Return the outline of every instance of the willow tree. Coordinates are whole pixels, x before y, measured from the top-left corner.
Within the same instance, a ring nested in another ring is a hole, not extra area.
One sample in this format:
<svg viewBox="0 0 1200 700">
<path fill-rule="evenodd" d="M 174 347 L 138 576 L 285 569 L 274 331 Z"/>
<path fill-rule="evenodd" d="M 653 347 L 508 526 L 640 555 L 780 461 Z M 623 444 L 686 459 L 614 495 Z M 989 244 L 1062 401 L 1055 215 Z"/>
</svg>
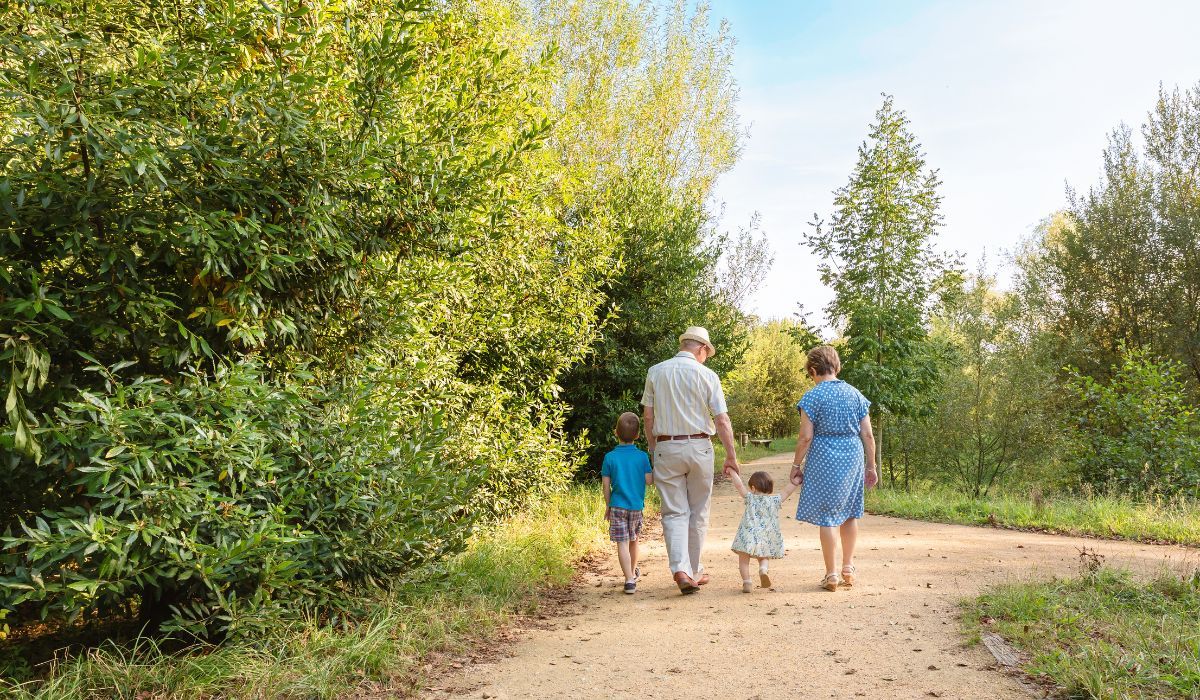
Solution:
<svg viewBox="0 0 1200 700">
<path fill-rule="evenodd" d="M 948 261 L 934 250 L 933 242 L 941 223 L 938 170 L 929 168 L 905 113 L 894 106 L 893 98 L 886 94 L 865 142 L 858 148 L 858 160 L 847 184 L 834 192 L 834 214 L 828 222 L 814 216 L 812 232 L 805 237 L 806 243 L 822 260 L 819 269 L 822 281 L 834 290 L 834 298 L 825 309 L 829 318 L 843 335 L 844 378 L 859 387 L 873 403 L 872 416 L 882 445 L 884 415 L 910 415 L 925 410 L 928 390 L 937 376 L 933 355 L 922 350 L 927 338 L 927 320 L 938 291 L 938 282 L 949 267 Z"/>
</svg>

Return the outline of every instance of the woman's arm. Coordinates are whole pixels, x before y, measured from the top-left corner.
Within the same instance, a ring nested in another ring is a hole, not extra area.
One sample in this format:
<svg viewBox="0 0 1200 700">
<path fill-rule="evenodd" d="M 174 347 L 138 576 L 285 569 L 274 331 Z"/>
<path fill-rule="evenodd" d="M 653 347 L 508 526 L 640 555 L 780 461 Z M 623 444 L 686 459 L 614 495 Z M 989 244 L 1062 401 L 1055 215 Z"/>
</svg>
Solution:
<svg viewBox="0 0 1200 700">
<path fill-rule="evenodd" d="M 807 413 L 801 413 L 802 418 L 801 427 L 798 436 L 796 449 L 794 454 L 793 465 L 789 479 L 791 481 L 795 481 L 798 477 L 802 483 L 805 460 L 813 439 L 814 433 L 814 427 Z"/>
<path fill-rule="evenodd" d="M 740 496 L 744 498 L 747 494 L 747 490 L 742 480 L 739 472 L 732 469 L 729 473 L 729 477 Z"/>
<path fill-rule="evenodd" d="M 868 489 L 874 486 L 878 483 L 878 474 L 876 470 L 876 448 L 870 416 L 866 415 L 860 423 L 860 438 L 864 447 L 865 469 L 865 484 Z"/>
</svg>

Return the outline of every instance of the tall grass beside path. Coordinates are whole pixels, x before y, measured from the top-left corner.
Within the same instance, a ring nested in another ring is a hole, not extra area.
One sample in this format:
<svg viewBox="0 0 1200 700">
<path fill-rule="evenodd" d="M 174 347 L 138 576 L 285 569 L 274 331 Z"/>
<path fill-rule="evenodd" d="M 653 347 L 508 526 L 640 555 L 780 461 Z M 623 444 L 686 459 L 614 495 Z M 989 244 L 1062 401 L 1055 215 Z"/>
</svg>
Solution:
<svg viewBox="0 0 1200 700">
<path fill-rule="evenodd" d="M 910 492 L 888 487 L 868 491 L 866 507 L 870 513 L 922 520 L 970 525 L 988 525 L 1065 534 L 1200 546 L 1200 503 L 1181 499 L 1160 499 L 1141 502 L 1119 496 L 1056 495 L 1044 497 L 1016 494 L 1005 494 L 976 499 L 948 489 L 919 490 Z"/>
<path fill-rule="evenodd" d="M 1040 680 L 1054 683 L 1065 697 L 1122 700 L 1126 698 L 1168 698 L 1193 699 L 1200 696 L 1200 573 L 1163 574 L 1151 581 L 1141 581 L 1128 572 L 1096 566 L 1078 578 L 1001 586 L 966 604 L 965 623 L 972 634 L 990 631 L 997 633 L 1025 653 L 1023 669 Z"/>
<path fill-rule="evenodd" d="M 15 698 L 143 698 L 147 697 L 298 698 L 333 698 L 353 695 L 361 689 L 382 689 L 403 694 L 422 683 L 422 661 L 429 653 L 465 651 L 516 615 L 535 609 L 544 588 L 565 586 L 571 581 L 576 561 L 605 543 L 606 526 L 598 487 L 576 486 L 494 529 L 477 535 L 467 551 L 420 578 L 363 603 L 366 612 L 361 619 L 333 624 L 315 619 L 282 627 L 253 644 L 198 648 L 181 654 L 166 654 L 148 639 L 129 646 L 108 645 L 59 662 L 46 669 L 33 669 L 40 677 L 22 684 L 0 680 L 0 691 Z M 20 659 L 19 649 L 9 653 L 6 658 Z"/>
</svg>

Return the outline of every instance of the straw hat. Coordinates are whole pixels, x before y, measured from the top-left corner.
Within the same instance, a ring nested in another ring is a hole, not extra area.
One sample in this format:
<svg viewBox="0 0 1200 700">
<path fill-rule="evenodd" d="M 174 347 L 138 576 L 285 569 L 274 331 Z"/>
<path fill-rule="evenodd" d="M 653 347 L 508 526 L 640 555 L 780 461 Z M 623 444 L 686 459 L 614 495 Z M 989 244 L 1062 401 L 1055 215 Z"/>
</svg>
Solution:
<svg viewBox="0 0 1200 700">
<path fill-rule="evenodd" d="M 709 338 L 709 334 L 706 328 L 697 326 L 687 328 L 684 333 L 679 336 L 679 341 L 681 344 L 686 340 L 696 341 L 705 345 L 711 355 L 716 355 L 716 350 Z"/>
</svg>

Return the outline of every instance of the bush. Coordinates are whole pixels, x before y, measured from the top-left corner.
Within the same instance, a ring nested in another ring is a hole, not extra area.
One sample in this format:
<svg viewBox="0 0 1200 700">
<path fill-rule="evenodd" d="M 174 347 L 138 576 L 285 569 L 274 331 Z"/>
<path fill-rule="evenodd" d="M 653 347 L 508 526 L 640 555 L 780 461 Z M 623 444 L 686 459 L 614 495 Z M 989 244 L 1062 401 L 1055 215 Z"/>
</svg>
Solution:
<svg viewBox="0 0 1200 700">
<path fill-rule="evenodd" d="M 1180 378 L 1181 368 L 1175 361 L 1157 360 L 1144 350 L 1128 350 L 1121 365 L 1113 368 L 1113 379 L 1106 385 L 1075 371 L 1071 385 L 1083 405 L 1078 419 L 1073 458 L 1084 481 L 1134 494 L 1164 493 L 1200 497 L 1200 420 L 1187 399 L 1187 389 Z"/>
<path fill-rule="evenodd" d="M 5 538 L 3 598 L 8 607 L 37 604 L 42 613 L 78 614 L 139 598 L 143 617 L 162 619 L 175 605 L 178 625 L 195 632 L 219 631 L 230 635 L 259 630 L 288 605 L 336 603 L 340 594 L 365 581 L 379 582 L 462 546 L 472 518 L 458 497 L 483 477 L 482 469 L 446 471 L 438 454 L 447 436 L 437 413 L 406 414 L 403 403 L 380 400 L 378 388 L 362 384 L 339 387 L 347 398 L 333 400 L 310 382 L 266 380 L 253 362 L 224 366 L 211 378 L 192 374 L 172 384 L 150 377 L 121 382 L 106 369 L 109 392 L 85 394 L 57 409 L 56 428 L 46 439 L 49 458 L 68 464 L 64 488 L 84 495 L 83 503 L 66 503 L 42 512 L 17 535 Z"/>
<path fill-rule="evenodd" d="M 75 616 L 127 607 L 197 634 L 242 635 L 308 606 L 342 606 L 359 585 L 388 583 L 461 548 L 473 522 L 521 510 L 540 494 L 560 487 L 577 465 L 576 445 L 564 437 L 557 379 L 591 344 L 612 256 L 612 236 L 588 217 L 559 218 L 561 173 L 536 151 L 545 140 L 548 78 L 542 56 L 507 50 L 506 37 L 517 34 L 502 5 L 484 2 L 452 8 L 420 2 L 312 3 L 287 9 L 241 0 L 215 5 L 182 1 L 162 4 L 34 2 L 5 7 L 0 58 L 0 377 L 7 423 L 0 430 L 0 527 L 7 535 L 0 576 L 0 607 L 19 623 L 35 615 Z"/>
</svg>

